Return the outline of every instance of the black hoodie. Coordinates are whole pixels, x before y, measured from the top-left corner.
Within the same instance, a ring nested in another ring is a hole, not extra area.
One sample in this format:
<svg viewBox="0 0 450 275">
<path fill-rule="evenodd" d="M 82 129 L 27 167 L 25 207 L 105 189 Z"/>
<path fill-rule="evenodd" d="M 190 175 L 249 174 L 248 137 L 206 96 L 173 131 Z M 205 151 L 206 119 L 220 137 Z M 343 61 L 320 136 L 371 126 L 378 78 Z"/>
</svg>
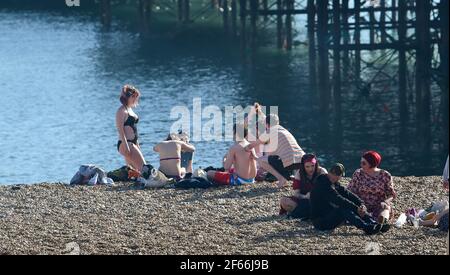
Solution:
<svg viewBox="0 0 450 275">
<path fill-rule="evenodd" d="M 325 217 L 336 208 L 342 208 L 349 209 L 357 213 L 359 207 L 363 204 L 361 200 L 354 194 L 348 190 L 339 183 L 333 184 L 329 179 L 326 174 L 318 176 L 316 183 L 313 188 L 311 192 L 310 200 L 311 206 L 311 219 L 313 220 Z"/>
</svg>

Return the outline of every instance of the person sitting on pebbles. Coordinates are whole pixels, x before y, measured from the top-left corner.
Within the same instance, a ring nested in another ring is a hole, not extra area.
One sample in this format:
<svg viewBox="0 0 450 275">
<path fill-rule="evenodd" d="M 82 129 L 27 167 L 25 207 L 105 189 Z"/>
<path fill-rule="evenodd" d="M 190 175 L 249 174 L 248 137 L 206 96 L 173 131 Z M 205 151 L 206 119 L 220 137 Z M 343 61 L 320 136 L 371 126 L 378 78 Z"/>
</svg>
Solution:
<svg viewBox="0 0 450 275">
<path fill-rule="evenodd" d="M 328 174 L 319 176 L 311 192 L 310 198 L 311 206 L 311 219 L 315 228 L 321 231 L 333 230 L 346 222 L 348 222 L 359 229 L 363 230 L 366 234 L 371 235 L 387 232 L 390 228 L 390 224 L 380 224 L 373 220 L 367 211 L 367 207 L 363 203 L 358 197 L 340 184 L 339 182 L 345 174 L 345 167 L 341 164 L 336 164 L 331 167 Z"/>
<path fill-rule="evenodd" d="M 178 180 L 182 179 L 186 174 L 186 169 L 181 167 L 181 160 L 182 152 L 189 152 L 193 153 L 196 150 L 194 146 L 186 142 L 181 140 L 176 134 L 169 134 L 168 138 L 164 141 L 158 144 L 154 148 L 155 152 L 159 153 L 160 159 L 160 166 L 159 170 L 169 178 L 172 178 Z"/>
<path fill-rule="evenodd" d="M 283 197 L 280 202 L 281 209 L 280 211 L 280 215 L 288 213 L 291 217 L 301 219 L 309 218 L 310 214 L 310 193 L 319 175 L 327 174 L 327 170 L 321 167 L 317 158 L 314 154 L 305 154 L 302 158 L 300 170 L 296 173 L 293 184 L 294 195 L 289 197 Z"/>
<path fill-rule="evenodd" d="M 438 226 L 442 231 L 448 231 L 449 217 L 449 209 L 447 206 L 442 212 L 436 213 L 432 213 L 430 214 L 434 214 L 432 218 L 428 220 L 422 221 L 421 220 L 420 225 L 428 227 L 434 227 Z M 443 188 L 447 191 L 447 195 L 448 195 L 449 189 L 449 160 L 447 157 L 447 161 L 445 166 L 443 175 L 442 180 Z"/>
<path fill-rule="evenodd" d="M 369 151 L 364 153 L 361 159 L 361 169 L 356 170 L 348 187 L 348 189 L 362 199 L 372 217 L 380 223 L 387 223 L 393 215 L 392 204 L 397 195 L 394 189 L 393 182 L 391 174 L 387 171 L 379 168 L 382 158 L 380 154 L 374 151 Z"/>
<path fill-rule="evenodd" d="M 254 149 L 248 152 L 244 149 L 250 144 L 247 140 L 248 130 L 243 124 L 235 124 L 233 130 L 235 143 L 229 150 L 223 162 L 224 168 L 227 172 L 209 171 L 207 175 L 208 179 L 219 185 L 231 185 L 254 184 L 257 172 L 256 153 Z"/>
<path fill-rule="evenodd" d="M 265 155 L 259 158 L 258 159 L 258 164 L 265 170 L 277 178 L 279 187 L 284 187 L 291 178 L 293 171 L 300 169 L 302 156 L 305 154 L 302 148 L 300 147 L 295 138 L 289 131 L 280 125 L 278 115 L 272 114 L 266 117 L 266 132 L 259 137 L 257 141 L 253 142 L 246 147 L 247 153 L 264 143 L 265 147 Z"/>
</svg>

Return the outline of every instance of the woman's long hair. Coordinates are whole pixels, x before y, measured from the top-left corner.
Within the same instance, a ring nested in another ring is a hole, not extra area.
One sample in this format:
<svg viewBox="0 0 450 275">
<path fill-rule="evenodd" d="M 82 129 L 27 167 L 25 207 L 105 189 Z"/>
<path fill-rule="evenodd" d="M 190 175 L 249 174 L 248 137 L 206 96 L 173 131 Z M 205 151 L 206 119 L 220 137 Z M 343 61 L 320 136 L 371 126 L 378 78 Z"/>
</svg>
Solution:
<svg viewBox="0 0 450 275">
<path fill-rule="evenodd" d="M 302 158 L 301 162 L 300 171 L 300 180 L 302 183 L 306 183 L 309 182 L 313 183 L 315 180 L 320 174 L 320 164 L 317 158 L 314 154 L 305 154 Z M 306 162 L 308 162 L 313 159 L 316 159 L 315 170 L 311 180 L 308 178 L 307 173 L 304 166 Z"/>
</svg>

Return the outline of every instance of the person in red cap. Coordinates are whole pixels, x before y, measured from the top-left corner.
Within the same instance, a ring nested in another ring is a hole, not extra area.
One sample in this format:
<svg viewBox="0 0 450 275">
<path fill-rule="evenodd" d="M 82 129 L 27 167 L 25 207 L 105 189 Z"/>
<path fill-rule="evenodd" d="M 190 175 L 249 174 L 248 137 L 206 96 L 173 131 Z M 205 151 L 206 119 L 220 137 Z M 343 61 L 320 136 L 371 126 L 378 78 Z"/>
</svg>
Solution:
<svg viewBox="0 0 450 275">
<path fill-rule="evenodd" d="M 391 174 L 387 171 L 379 168 L 383 157 L 377 152 L 373 151 L 369 151 L 364 153 L 361 159 L 361 168 L 355 171 L 351 181 L 348 186 L 348 189 L 362 199 L 372 217 L 382 224 L 389 222 L 390 218 L 392 218 L 392 202 L 397 196 L 394 188 Z"/>
</svg>

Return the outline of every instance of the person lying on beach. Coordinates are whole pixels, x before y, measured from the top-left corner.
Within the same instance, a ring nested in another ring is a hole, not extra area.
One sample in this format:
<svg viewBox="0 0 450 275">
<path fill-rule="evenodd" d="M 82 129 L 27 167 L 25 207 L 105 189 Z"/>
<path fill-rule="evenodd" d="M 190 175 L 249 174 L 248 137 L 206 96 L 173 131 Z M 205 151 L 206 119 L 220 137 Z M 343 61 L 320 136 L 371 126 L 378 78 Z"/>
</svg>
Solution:
<svg viewBox="0 0 450 275">
<path fill-rule="evenodd" d="M 146 162 L 142 153 L 138 139 L 138 134 L 137 125 L 139 121 L 139 117 L 135 114 L 133 110 L 138 104 L 141 92 L 134 87 L 126 84 L 122 89 L 120 96 L 121 105 L 116 114 L 116 125 L 118 132 L 119 139 L 118 137 L 117 149 L 121 155 L 125 158 L 126 164 L 130 166 L 137 171 L 141 173 Z"/>
<path fill-rule="evenodd" d="M 299 145 L 293 135 L 286 129 L 279 124 L 279 116 L 272 114 L 266 117 L 266 132 L 260 136 L 258 140 L 252 143 L 246 147 L 247 152 L 249 152 L 255 148 L 263 144 L 266 151 L 264 156 L 258 158 L 258 164 L 265 170 L 277 178 L 279 187 L 284 187 L 289 180 L 290 182 L 293 170 L 299 170 L 301 165 L 301 159 L 305 153 Z M 276 140 L 271 140 L 271 136 L 275 136 Z"/>
<path fill-rule="evenodd" d="M 314 154 L 305 154 L 302 158 L 300 170 L 296 173 L 293 185 L 294 195 L 289 197 L 283 197 L 280 202 L 281 209 L 280 211 L 280 215 L 287 214 L 293 218 L 304 219 L 310 217 L 310 193 L 319 175 L 327 174 L 327 170 L 321 167 L 317 158 Z"/>
<path fill-rule="evenodd" d="M 310 198 L 311 206 L 311 219 L 315 228 L 321 231 L 333 230 L 346 222 L 347 222 L 370 235 L 387 232 L 390 228 L 390 224 L 380 224 L 373 220 L 367 211 L 367 207 L 363 203 L 358 197 L 340 184 L 339 182 L 345 174 L 345 167 L 341 164 L 334 164 L 327 175 L 320 175 L 317 180 L 311 192 Z"/>
<path fill-rule="evenodd" d="M 160 159 L 160 166 L 159 170 L 163 173 L 169 178 L 177 179 L 178 180 L 183 178 L 186 173 L 186 169 L 181 167 L 181 156 L 182 152 L 195 152 L 195 147 L 192 145 L 180 140 L 177 134 L 169 134 L 168 138 L 164 141 L 158 144 L 154 148 L 155 152 L 159 153 Z"/>
<path fill-rule="evenodd" d="M 362 199 L 372 217 L 380 223 L 387 223 L 393 215 L 392 201 L 397 197 L 393 184 L 393 180 L 391 174 L 387 171 L 379 168 L 382 159 L 380 154 L 374 151 L 369 151 L 364 153 L 361 159 L 361 168 L 355 171 L 351 181 L 348 186 L 348 189 Z"/>
<path fill-rule="evenodd" d="M 234 124 L 234 137 L 235 143 L 229 150 L 223 162 L 225 171 L 229 172 L 209 171 L 208 174 L 208 179 L 219 185 L 229 185 L 233 186 L 235 185 L 250 184 L 254 183 L 257 172 L 256 158 L 256 154 L 254 150 L 248 152 L 244 149 L 250 144 L 247 140 L 247 130 L 244 125 Z"/>
</svg>

